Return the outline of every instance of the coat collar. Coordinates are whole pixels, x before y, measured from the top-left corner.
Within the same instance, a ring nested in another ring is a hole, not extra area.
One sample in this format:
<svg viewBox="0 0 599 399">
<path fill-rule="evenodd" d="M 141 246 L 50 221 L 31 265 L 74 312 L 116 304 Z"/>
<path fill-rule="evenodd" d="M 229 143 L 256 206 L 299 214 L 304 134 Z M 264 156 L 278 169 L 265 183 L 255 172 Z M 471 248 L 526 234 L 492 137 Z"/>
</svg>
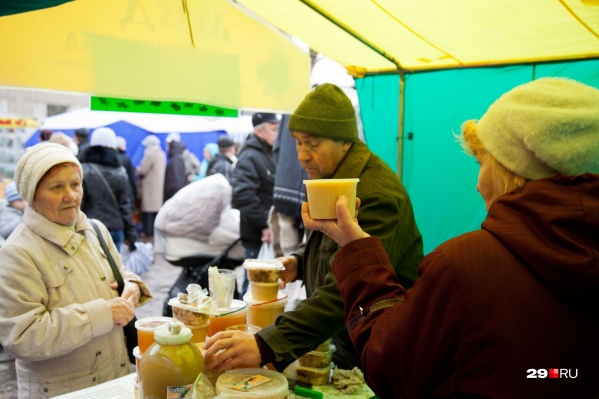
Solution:
<svg viewBox="0 0 599 399">
<path fill-rule="evenodd" d="M 74 230 L 70 228 L 50 221 L 30 206 L 25 209 L 23 217 L 23 223 L 31 230 L 38 235 L 62 248 L 67 254 L 72 255 L 79 247 L 85 238 L 85 231 L 87 230 L 93 233 L 93 228 L 89 222 L 87 217 L 84 213 L 80 211 L 76 222 Z"/>
<path fill-rule="evenodd" d="M 352 145 L 350 149 L 345 156 L 339 165 L 332 178 L 336 179 L 343 178 L 358 178 L 363 172 L 372 155 L 372 153 L 364 143 L 360 141 L 356 141 Z"/>
</svg>

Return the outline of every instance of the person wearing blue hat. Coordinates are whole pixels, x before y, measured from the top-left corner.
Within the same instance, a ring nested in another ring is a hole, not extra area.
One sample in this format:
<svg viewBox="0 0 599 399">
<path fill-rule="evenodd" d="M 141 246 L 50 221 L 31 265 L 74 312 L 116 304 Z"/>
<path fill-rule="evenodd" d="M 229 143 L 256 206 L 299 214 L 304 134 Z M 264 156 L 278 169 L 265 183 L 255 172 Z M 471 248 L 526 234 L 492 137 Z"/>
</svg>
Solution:
<svg viewBox="0 0 599 399">
<path fill-rule="evenodd" d="M 16 227 L 21 222 L 25 208 L 27 203 L 22 198 L 17 191 L 16 186 L 14 182 L 10 182 L 5 187 L 4 192 L 7 205 L 0 209 L 0 236 L 4 239 L 8 238 L 8 237 Z"/>
</svg>

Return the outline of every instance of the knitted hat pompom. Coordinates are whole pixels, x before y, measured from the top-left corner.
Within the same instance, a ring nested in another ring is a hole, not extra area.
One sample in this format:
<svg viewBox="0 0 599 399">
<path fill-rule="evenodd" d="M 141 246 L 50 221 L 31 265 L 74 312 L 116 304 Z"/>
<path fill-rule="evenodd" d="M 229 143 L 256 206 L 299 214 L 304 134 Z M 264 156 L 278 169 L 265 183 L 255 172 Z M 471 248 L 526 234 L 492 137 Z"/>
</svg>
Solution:
<svg viewBox="0 0 599 399">
<path fill-rule="evenodd" d="M 296 131 L 340 141 L 347 141 L 354 142 L 358 141 L 358 131 L 355 111 L 351 101 L 343 91 L 343 90 L 334 84 L 326 83 L 317 87 L 307 95 L 290 117 L 288 125 L 290 131 Z"/>
<path fill-rule="evenodd" d="M 31 204 L 33 201 L 36 189 L 39 182 L 47 172 L 54 166 L 64 163 L 71 163 L 76 165 L 79 169 L 82 177 L 83 175 L 82 168 L 76 156 L 65 146 L 55 143 L 45 141 L 26 149 L 25 153 L 21 156 L 17 162 L 15 170 L 15 182 L 19 193 L 24 200 Z"/>
<path fill-rule="evenodd" d="M 599 173 L 599 89 L 565 78 L 542 78 L 518 86 L 507 92 L 492 104 L 477 124 L 478 136 L 489 153 L 504 166 L 519 176 L 532 180 L 543 178 L 556 173 L 567 175 L 578 175 L 586 173 Z"/>
</svg>

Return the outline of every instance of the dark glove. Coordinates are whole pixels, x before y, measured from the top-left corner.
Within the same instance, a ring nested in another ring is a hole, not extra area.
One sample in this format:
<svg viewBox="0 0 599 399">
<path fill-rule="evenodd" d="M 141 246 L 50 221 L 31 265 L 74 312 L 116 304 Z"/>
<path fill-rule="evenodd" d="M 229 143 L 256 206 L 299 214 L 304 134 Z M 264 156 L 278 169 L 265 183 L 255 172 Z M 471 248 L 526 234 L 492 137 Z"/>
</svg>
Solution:
<svg viewBox="0 0 599 399">
<path fill-rule="evenodd" d="M 130 241 L 129 244 L 129 251 L 132 252 L 136 251 L 137 250 L 136 243 L 135 241 Z"/>
</svg>

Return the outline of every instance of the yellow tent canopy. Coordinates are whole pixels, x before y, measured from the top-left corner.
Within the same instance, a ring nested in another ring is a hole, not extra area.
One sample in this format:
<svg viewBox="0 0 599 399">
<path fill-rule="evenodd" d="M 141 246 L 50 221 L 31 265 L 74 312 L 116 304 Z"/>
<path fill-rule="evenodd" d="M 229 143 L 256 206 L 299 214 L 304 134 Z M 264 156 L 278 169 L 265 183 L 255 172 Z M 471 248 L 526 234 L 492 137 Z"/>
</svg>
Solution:
<svg viewBox="0 0 599 399">
<path fill-rule="evenodd" d="M 125 1 L 119 0 L 77 0 L 53 7 L 0 17 L 0 37 L 4 38 L 0 55 L 0 85 L 80 92 L 97 96 L 160 101 L 185 101 L 231 108 L 261 109 L 289 111 L 294 109 L 309 89 L 310 67 L 309 57 L 286 36 L 248 16 L 226 0 L 190 0 L 170 1 L 148 0 Z M 49 2 L 39 1 L 40 7 Z"/>
<path fill-rule="evenodd" d="M 236 0 L 237 5 L 254 13 L 280 29 L 308 43 L 310 47 L 345 66 L 354 77 L 366 74 L 428 71 L 433 70 L 567 60 L 599 58 L 599 0 L 499 0 L 495 1 L 467 0 L 450 1 L 444 0 Z"/>
</svg>

